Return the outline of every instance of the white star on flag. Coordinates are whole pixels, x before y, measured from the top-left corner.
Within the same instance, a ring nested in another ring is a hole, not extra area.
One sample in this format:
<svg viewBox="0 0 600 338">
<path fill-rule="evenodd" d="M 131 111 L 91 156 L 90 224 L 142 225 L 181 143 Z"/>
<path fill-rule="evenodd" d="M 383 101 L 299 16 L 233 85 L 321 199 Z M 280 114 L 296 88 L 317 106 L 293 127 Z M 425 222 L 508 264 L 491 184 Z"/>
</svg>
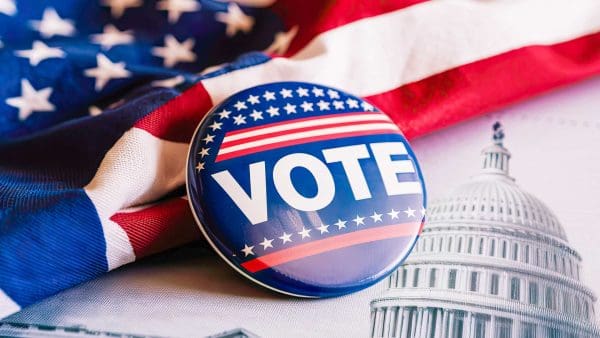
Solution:
<svg viewBox="0 0 600 338">
<path fill-rule="evenodd" d="M 382 222 L 382 214 L 378 214 L 378 213 L 374 211 L 373 215 L 369 216 L 370 217 L 372 218 L 374 222 Z"/>
<path fill-rule="evenodd" d="M 321 224 L 321 226 L 317 228 L 320 232 L 321 234 L 328 233 L 329 233 L 328 229 L 329 225 Z"/>
<path fill-rule="evenodd" d="M 231 113 L 232 112 L 225 109 L 222 110 L 222 111 L 218 113 L 220 119 L 228 119 Z"/>
<path fill-rule="evenodd" d="M 343 101 L 339 101 L 335 100 L 337 101 L 333 101 L 334 107 L 335 109 L 339 110 L 344 109 L 344 105 Z"/>
<path fill-rule="evenodd" d="M 181 62 L 192 62 L 196 60 L 196 54 L 192 50 L 195 44 L 195 40 L 193 38 L 189 38 L 182 42 L 180 42 L 172 35 L 166 35 L 164 41 L 164 47 L 156 47 L 152 48 L 152 54 L 163 59 L 163 65 L 166 67 L 172 67 Z"/>
<path fill-rule="evenodd" d="M 227 13 L 220 12 L 215 15 L 216 20 L 226 24 L 226 32 L 227 36 L 231 37 L 237 34 L 238 31 L 241 31 L 245 33 L 249 33 L 251 31 L 254 24 L 254 18 L 245 14 L 236 3 L 232 2 L 227 6 Z"/>
<path fill-rule="evenodd" d="M 131 8 L 139 7 L 143 5 L 143 0 L 102 0 L 101 4 L 106 7 L 110 7 L 111 15 L 115 18 L 119 18 L 122 16 L 126 9 Z"/>
<path fill-rule="evenodd" d="M 205 165 L 204 162 L 198 162 L 196 168 L 196 169 L 198 172 L 206 168 L 203 166 Z"/>
<path fill-rule="evenodd" d="M 291 238 L 292 234 L 288 234 L 284 232 L 282 236 L 278 237 L 279 238 L 282 240 L 282 244 L 285 244 L 287 242 L 292 242 Z"/>
<path fill-rule="evenodd" d="M 38 90 L 33 87 L 27 79 L 21 79 L 21 96 L 9 98 L 6 99 L 6 104 L 19 109 L 19 120 L 25 120 L 30 116 L 32 112 L 50 112 L 55 110 L 55 106 L 48 101 L 52 93 L 52 88 L 48 87 Z"/>
<path fill-rule="evenodd" d="M 253 110 L 253 111 L 250 115 L 254 120 L 255 121 L 260 120 L 258 119 L 263 119 L 263 112 L 255 110 Z"/>
<path fill-rule="evenodd" d="M 95 90 L 98 91 L 102 90 L 104 87 L 110 80 L 115 79 L 125 78 L 129 77 L 131 73 L 125 69 L 125 62 L 120 62 L 114 63 L 103 54 L 97 54 L 96 58 L 97 62 L 97 68 L 84 69 L 84 74 L 88 77 L 95 77 Z"/>
<path fill-rule="evenodd" d="M 103 50 L 107 50 L 111 49 L 114 45 L 130 44 L 134 41 L 134 37 L 131 33 L 131 30 L 121 31 L 112 24 L 104 25 L 103 33 L 96 34 L 92 34 L 90 38 L 93 43 L 101 45 Z"/>
<path fill-rule="evenodd" d="M 344 221 L 340 220 L 342 219 L 337 219 L 339 220 L 335 223 L 333 224 L 335 225 L 339 228 L 338 229 L 346 228 L 346 223 L 348 222 Z"/>
<path fill-rule="evenodd" d="M 270 91 L 265 91 L 265 94 L 264 92 L 263 97 L 266 101 L 275 100 L 275 93 Z"/>
<path fill-rule="evenodd" d="M 404 211 L 406 213 L 407 217 L 415 217 L 415 212 L 416 210 L 411 209 L 410 206 Z"/>
<path fill-rule="evenodd" d="M 246 117 L 240 114 L 238 115 L 233 117 L 234 119 L 234 124 L 237 125 L 246 124 Z"/>
<path fill-rule="evenodd" d="M 296 105 L 292 105 L 288 102 L 284 108 L 286 110 L 287 114 L 295 114 L 296 112 Z"/>
<path fill-rule="evenodd" d="M 303 227 L 302 231 L 298 232 L 298 234 L 302 236 L 301 238 L 303 239 L 307 237 L 311 237 L 310 236 L 309 232 L 310 234 L 311 229 L 306 229 L 307 228 Z"/>
<path fill-rule="evenodd" d="M 259 96 L 254 95 L 250 95 L 248 99 L 246 100 L 253 105 L 258 104 L 260 103 Z"/>
<path fill-rule="evenodd" d="M 285 32 L 279 32 L 275 34 L 274 39 L 270 46 L 263 51 L 268 54 L 275 54 L 280 55 L 285 53 L 288 49 L 291 42 L 296 35 L 298 31 L 298 26 L 293 26 L 289 31 Z"/>
<path fill-rule="evenodd" d="M 176 23 L 179 19 L 182 14 L 188 12 L 194 12 L 200 10 L 201 6 L 197 1 L 193 0 L 162 0 L 156 4 L 157 10 L 163 10 L 168 12 L 168 19 L 169 23 Z"/>
<path fill-rule="evenodd" d="M 362 225 L 366 224 L 364 222 L 365 217 L 360 217 L 358 214 L 354 220 L 353 218 L 353 222 L 355 222 L 356 226 Z"/>
<path fill-rule="evenodd" d="M 17 13 L 17 9 L 15 4 L 13 0 L 0 0 L 0 12 L 9 16 L 12 16 Z"/>
<path fill-rule="evenodd" d="M 216 136 L 208 134 L 201 140 L 203 141 L 207 144 L 214 141 L 214 137 Z"/>
<path fill-rule="evenodd" d="M 370 104 L 366 102 L 363 101 L 361 104 L 362 108 L 366 111 L 374 111 L 374 107 Z"/>
<path fill-rule="evenodd" d="M 268 240 L 265 236 L 264 239 L 262 242 L 258 243 L 263 246 L 263 250 L 265 250 L 270 247 L 271 248 L 273 248 L 272 241 L 273 243 L 273 239 Z"/>
<path fill-rule="evenodd" d="M 28 50 L 20 50 L 15 52 L 16 55 L 23 57 L 28 58 L 31 66 L 35 66 L 44 60 L 51 58 L 64 58 L 65 54 L 61 49 L 57 48 L 53 48 L 49 47 L 41 41 L 34 41 L 32 45 L 32 49 Z"/>
<path fill-rule="evenodd" d="M 267 109 L 267 113 L 268 112 L 270 117 L 279 116 L 279 108 L 278 108 L 271 106 Z"/>
<path fill-rule="evenodd" d="M 250 255 L 254 255 L 253 248 L 254 250 L 254 246 L 249 246 L 246 244 L 245 243 L 244 249 L 240 250 L 245 254 L 245 258 L 246 257 Z"/>
<path fill-rule="evenodd" d="M 76 32 L 73 21 L 61 18 L 58 14 L 55 9 L 51 8 L 46 8 L 43 13 L 41 20 L 31 20 L 30 23 L 33 28 L 38 31 L 43 38 L 50 38 L 56 35 L 67 36 L 73 36 Z"/>
<path fill-rule="evenodd" d="M 395 211 L 394 209 L 390 209 L 392 210 L 388 213 L 387 213 L 391 218 L 392 219 L 397 219 L 399 218 L 398 213 L 399 215 L 399 211 Z"/>
<path fill-rule="evenodd" d="M 331 89 L 330 88 L 327 92 L 327 93 L 331 100 L 332 99 L 339 99 L 340 97 L 339 98 L 339 94 L 338 92 Z"/>
</svg>

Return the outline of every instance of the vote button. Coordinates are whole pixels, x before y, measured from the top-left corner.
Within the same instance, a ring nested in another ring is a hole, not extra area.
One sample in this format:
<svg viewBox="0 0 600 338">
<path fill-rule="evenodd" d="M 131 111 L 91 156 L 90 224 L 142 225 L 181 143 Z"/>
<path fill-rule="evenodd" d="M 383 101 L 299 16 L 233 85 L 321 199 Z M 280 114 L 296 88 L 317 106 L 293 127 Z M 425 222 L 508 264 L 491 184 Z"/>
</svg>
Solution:
<svg viewBox="0 0 600 338">
<path fill-rule="evenodd" d="M 199 227 L 214 250 L 234 269 L 252 281 L 272 290 L 299 297 L 331 297 L 358 291 L 379 281 L 395 270 L 409 254 L 419 235 L 425 218 L 425 188 L 417 160 L 405 137 L 387 115 L 364 100 L 339 90 L 315 84 L 295 82 L 280 82 L 257 86 L 234 94 L 213 108 L 205 117 L 195 132 L 189 151 L 186 176 L 189 201 Z"/>
</svg>

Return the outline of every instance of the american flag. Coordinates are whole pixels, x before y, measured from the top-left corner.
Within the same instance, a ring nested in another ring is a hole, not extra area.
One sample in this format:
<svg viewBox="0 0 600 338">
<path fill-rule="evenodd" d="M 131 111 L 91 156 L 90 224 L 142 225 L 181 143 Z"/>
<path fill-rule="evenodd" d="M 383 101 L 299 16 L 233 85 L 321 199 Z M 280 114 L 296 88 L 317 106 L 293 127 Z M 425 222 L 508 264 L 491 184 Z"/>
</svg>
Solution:
<svg viewBox="0 0 600 338">
<path fill-rule="evenodd" d="M 423 1 L 415 0 L 355 1 L 241 0 L 236 2 L 203 0 L 92 0 L 34 1 L 0 0 L 0 317 L 134 260 L 200 238 L 184 196 L 185 160 L 189 141 L 202 116 L 214 105 L 234 93 L 257 84 L 278 81 L 306 81 L 336 87 L 359 96 L 385 111 L 410 139 L 566 84 L 600 73 L 600 4 L 597 0 L 557 1 Z"/>
</svg>

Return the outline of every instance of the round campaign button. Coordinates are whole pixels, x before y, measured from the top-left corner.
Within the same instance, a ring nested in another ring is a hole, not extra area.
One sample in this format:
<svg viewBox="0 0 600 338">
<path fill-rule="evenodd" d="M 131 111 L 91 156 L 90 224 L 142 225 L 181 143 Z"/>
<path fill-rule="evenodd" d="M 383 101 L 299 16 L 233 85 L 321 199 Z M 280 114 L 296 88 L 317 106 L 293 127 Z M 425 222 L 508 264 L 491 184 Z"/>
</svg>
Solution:
<svg viewBox="0 0 600 338">
<path fill-rule="evenodd" d="M 204 236 L 220 256 L 236 270 L 254 282 L 278 292 L 301 297 L 327 297 L 347 294 L 372 285 L 394 271 L 410 252 L 420 233 L 425 215 L 425 188 L 417 160 L 404 136 L 388 116 L 362 99 L 335 89 L 315 84 L 295 82 L 279 82 L 253 87 L 233 95 L 212 109 L 200 124 L 192 140 L 187 165 L 187 188 L 191 207 Z"/>
</svg>

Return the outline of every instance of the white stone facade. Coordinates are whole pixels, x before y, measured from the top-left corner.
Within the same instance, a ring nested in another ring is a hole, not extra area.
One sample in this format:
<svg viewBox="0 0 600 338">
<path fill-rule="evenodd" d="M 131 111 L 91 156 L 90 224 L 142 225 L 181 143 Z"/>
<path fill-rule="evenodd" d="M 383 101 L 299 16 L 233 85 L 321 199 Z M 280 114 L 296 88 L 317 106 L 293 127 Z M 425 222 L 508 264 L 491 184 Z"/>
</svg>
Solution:
<svg viewBox="0 0 600 338">
<path fill-rule="evenodd" d="M 434 202 L 428 209 L 429 216 L 421 237 L 404 265 L 387 279 L 387 290 L 371 302 L 371 337 L 476 338 L 543 338 L 600 337 L 595 321 L 594 305 L 596 298 L 592 291 L 580 281 L 581 257 L 569 244 L 563 229 L 554 215 L 540 200 L 519 188 L 508 172 L 510 154 L 502 144 L 503 134 L 498 123 L 495 127 L 494 144 L 483 150 L 484 162 L 482 172 L 460 187 L 447 198 Z"/>
</svg>

